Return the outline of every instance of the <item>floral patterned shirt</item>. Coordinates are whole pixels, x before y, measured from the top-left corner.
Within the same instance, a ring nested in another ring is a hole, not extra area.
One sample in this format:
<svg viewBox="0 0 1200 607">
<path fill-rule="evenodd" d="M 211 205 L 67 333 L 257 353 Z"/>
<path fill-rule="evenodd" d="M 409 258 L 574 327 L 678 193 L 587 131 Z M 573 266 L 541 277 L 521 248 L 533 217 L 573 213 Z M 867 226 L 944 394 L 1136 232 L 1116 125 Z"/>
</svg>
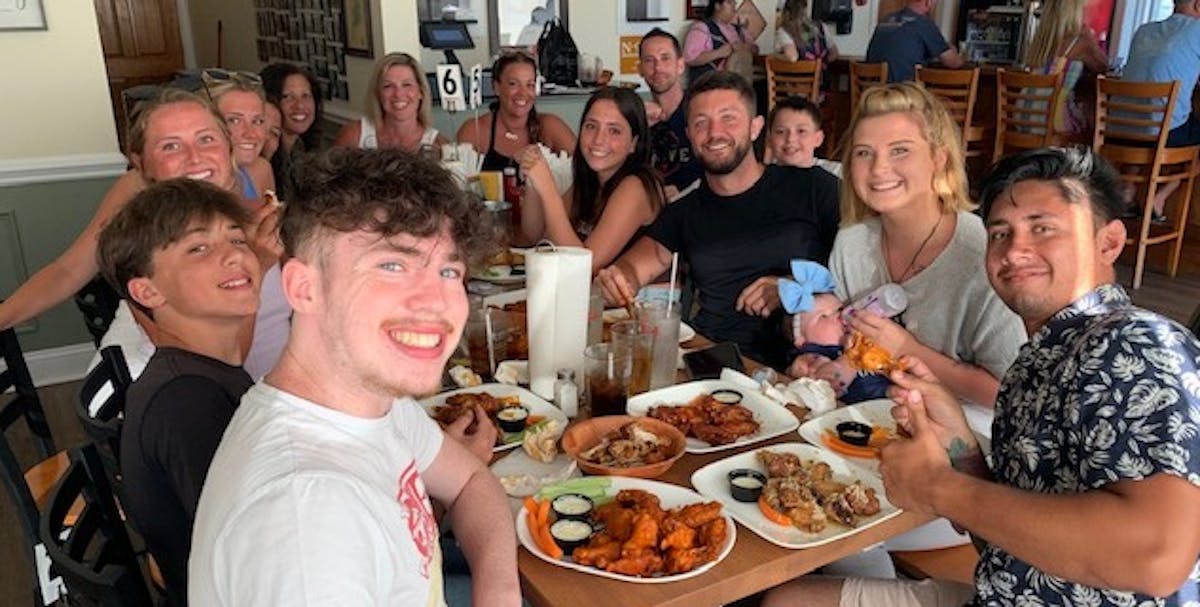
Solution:
<svg viewBox="0 0 1200 607">
<path fill-rule="evenodd" d="M 993 473 L 997 481 L 1024 490 L 1050 494 L 1084 493 L 1121 480 L 1140 480 L 1162 472 L 1200 484 L 1200 344 L 1185 328 L 1160 316 L 1133 306 L 1122 287 L 1104 284 L 1056 314 L 1023 348 L 1000 386 L 993 431 Z M 1200 560 L 1178 592 L 1164 600 L 1132 592 L 1096 588 L 1073 583 L 1038 569 L 995 546 L 986 547 L 976 571 L 977 603 L 989 605 L 1055 606 L 1084 605 L 1091 606 L 1200 605 Z"/>
</svg>

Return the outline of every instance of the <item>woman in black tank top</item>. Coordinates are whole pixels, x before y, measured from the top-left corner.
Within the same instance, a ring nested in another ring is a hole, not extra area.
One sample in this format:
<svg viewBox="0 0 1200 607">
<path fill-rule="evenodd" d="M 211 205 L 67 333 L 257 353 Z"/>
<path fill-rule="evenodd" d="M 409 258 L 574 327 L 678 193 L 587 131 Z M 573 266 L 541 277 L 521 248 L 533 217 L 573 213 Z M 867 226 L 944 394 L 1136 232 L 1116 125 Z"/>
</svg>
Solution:
<svg viewBox="0 0 1200 607">
<path fill-rule="evenodd" d="M 508 53 L 500 57 L 493 66 L 493 86 L 499 99 L 492 103 L 487 116 L 467 121 L 458 129 L 457 138 L 460 143 L 470 143 L 479 152 L 484 154 L 482 170 L 498 171 L 517 164 L 514 158 L 521 150 L 533 143 L 542 143 L 555 151 L 569 151 L 575 148 L 575 137 L 564 121 L 552 114 L 541 114 L 536 111 L 536 63 L 525 53 Z"/>
</svg>

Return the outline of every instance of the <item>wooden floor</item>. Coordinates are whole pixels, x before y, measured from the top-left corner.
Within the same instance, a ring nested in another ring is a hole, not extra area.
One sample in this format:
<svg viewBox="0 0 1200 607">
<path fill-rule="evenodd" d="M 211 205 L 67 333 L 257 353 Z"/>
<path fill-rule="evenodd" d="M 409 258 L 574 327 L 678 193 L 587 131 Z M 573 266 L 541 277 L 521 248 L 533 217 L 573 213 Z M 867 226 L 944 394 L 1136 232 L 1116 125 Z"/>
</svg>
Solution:
<svg viewBox="0 0 1200 607">
<path fill-rule="evenodd" d="M 1135 303 L 1181 322 L 1187 321 L 1200 301 L 1200 228 L 1194 228 L 1195 235 L 1186 242 L 1178 276 L 1172 280 L 1163 272 L 1166 246 L 1152 247 L 1142 288 L 1130 292 Z M 31 598 L 27 559 L 8 495 L 2 495 L 0 499 L 0 565 L 0 607 L 26 607 L 31 604 Z M 73 412 L 73 403 L 80 382 L 45 387 L 39 391 L 60 449 L 82 443 L 86 437 Z M 1132 261 L 1124 261 L 1118 268 L 1119 279 L 1128 290 L 1132 273 Z M 738 603 L 747 607 L 755 603 L 751 600 Z"/>
</svg>

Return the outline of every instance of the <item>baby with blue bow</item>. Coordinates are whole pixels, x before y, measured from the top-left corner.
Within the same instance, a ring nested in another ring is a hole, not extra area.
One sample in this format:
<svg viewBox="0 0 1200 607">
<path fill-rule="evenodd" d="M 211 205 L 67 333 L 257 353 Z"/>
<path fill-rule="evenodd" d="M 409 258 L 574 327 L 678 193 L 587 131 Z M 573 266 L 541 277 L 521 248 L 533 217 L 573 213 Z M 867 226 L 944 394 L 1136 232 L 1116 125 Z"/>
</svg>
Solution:
<svg viewBox="0 0 1200 607">
<path fill-rule="evenodd" d="M 890 381 L 882 375 L 854 370 L 844 353 L 849 331 L 842 318 L 843 303 L 835 294 L 835 283 L 829 270 L 820 264 L 805 260 L 792 260 L 791 265 L 793 277 L 781 279 L 778 284 L 781 303 L 786 311 L 793 315 L 793 362 L 787 372 L 794 377 L 810 377 L 828 380 L 843 403 L 850 404 L 885 397 Z"/>
</svg>

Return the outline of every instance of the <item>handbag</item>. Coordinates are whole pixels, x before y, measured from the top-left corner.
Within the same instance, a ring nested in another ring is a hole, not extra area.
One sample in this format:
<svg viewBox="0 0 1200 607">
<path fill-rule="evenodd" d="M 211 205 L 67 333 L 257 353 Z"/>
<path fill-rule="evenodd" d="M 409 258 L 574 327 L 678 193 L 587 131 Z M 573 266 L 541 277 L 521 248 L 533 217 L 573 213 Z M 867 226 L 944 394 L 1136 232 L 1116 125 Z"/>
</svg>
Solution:
<svg viewBox="0 0 1200 607">
<path fill-rule="evenodd" d="M 546 81 L 559 85 L 570 86 L 575 85 L 578 75 L 578 49 L 571 35 L 563 25 L 559 19 L 555 18 L 547 22 L 538 40 L 537 47 L 537 54 L 539 69 Z"/>
</svg>

